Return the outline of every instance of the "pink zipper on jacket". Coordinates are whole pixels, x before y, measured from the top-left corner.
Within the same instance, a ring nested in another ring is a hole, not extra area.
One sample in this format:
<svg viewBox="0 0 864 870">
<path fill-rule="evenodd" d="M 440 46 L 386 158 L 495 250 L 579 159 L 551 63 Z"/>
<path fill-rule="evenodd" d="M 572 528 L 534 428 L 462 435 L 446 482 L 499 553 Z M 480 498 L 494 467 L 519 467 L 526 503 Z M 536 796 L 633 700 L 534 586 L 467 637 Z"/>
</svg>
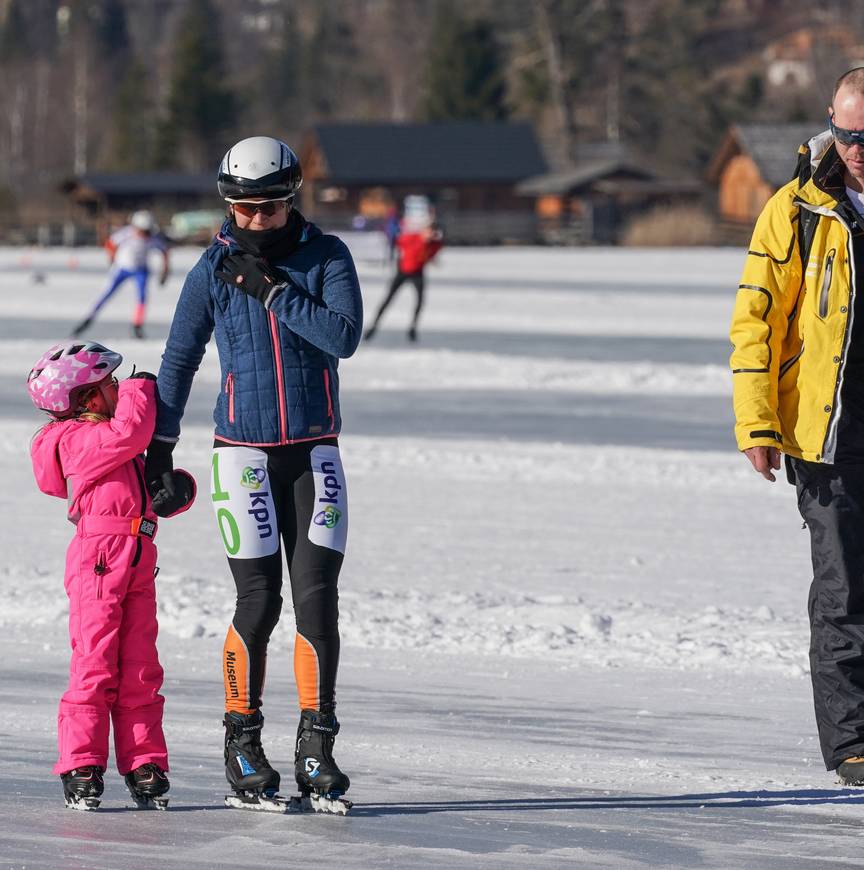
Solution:
<svg viewBox="0 0 864 870">
<path fill-rule="evenodd" d="M 326 367 L 323 372 L 324 384 L 327 401 L 327 413 L 330 424 L 330 429 L 331 433 L 335 424 L 330 386 L 329 370 Z"/>
<path fill-rule="evenodd" d="M 233 372 L 229 372 L 226 377 L 226 381 L 225 390 L 228 397 L 228 421 L 233 424 L 235 421 L 234 394 Z"/>
<path fill-rule="evenodd" d="M 282 364 L 277 317 L 273 313 L 268 311 L 276 374 L 277 386 L 277 394 L 280 422 L 280 438 L 282 443 L 287 443 L 287 417 L 285 403 L 284 375 Z"/>
</svg>

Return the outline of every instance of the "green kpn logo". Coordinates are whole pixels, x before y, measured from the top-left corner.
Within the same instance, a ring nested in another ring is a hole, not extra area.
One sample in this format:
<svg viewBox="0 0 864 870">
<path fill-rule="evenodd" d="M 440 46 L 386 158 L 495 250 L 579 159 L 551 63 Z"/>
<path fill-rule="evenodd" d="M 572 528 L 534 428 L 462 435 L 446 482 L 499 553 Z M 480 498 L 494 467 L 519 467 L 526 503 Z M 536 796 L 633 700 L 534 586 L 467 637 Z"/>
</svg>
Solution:
<svg viewBox="0 0 864 870">
<path fill-rule="evenodd" d="M 314 522 L 316 524 L 330 529 L 334 528 L 339 521 L 341 516 L 341 512 L 333 506 L 328 506 L 314 516 Z"/>
<path fill-rule="evenodd" d="M 248 466 L 243 469 L 240 481 L 241 485 L 249 489 L 255 490 L 260 489 L 266 477 L 266 470 L 261 467 L 255 468 Z"/>
</svg>

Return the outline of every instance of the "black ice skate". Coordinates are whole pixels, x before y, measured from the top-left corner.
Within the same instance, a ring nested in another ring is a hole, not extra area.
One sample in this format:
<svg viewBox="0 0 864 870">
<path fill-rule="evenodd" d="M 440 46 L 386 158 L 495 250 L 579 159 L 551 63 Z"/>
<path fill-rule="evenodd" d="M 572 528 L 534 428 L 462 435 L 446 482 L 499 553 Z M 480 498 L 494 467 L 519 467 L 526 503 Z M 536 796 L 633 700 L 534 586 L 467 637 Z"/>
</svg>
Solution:
<svg viewBox="0 0 864 870">
<path fill-rule="evenodd" d="M 332 756 L 333 745 L 340 726 L 334 714 L 302 709 L 297 735 L 295 758 L 295 777 L 304 803 L 308 802 L 314 811 L 346 814 L 353 804 L 342 797 L 350 786 L 350 780 L 339 768 Z"/>
<path fill-rule="evenodd" d="M 70 337 L 78 337 L 92 326 L 93 319 L 91 317 L 87 317 L 73 328 L 70 333 Z"/>
<path fill-rule="evenodd" d="M 91 810 L 99 807 L 104 788 L 103 777 L 103 768 L 96 766 L 85 766 L 63 773 L 61 777 L 66 807 L 78 810 Z"/>
<path fill-rule="evenodd" d="M 281 812 L 288 812 L 290 801 L 277 796 L 281 776 L 268 762 L 261 743 L 261 734 L 264 718 L 260 710 L 250 714 L 227 712 L 224 719 L 225 732 L 225 752 L 226 777 L 234 793 L 225 797 L 226 805 L 237 808 Z"/>
<path fill-rule="evenodd" d="M 839 779 L 841 785 L 858 787 L 864 785 L 864 757 L 856 756 L 847 759 L 838 766 L 837 771 Z"/>
<path fill-rule="evenodd" d="M 146 763 L 133 770 L 125 775 L 125 782 L 136 805 L 140 809 L 167 810 L 169 799 L 165 796 L 170 787 L 166 773 L 156 763 Z"/>
</svg>

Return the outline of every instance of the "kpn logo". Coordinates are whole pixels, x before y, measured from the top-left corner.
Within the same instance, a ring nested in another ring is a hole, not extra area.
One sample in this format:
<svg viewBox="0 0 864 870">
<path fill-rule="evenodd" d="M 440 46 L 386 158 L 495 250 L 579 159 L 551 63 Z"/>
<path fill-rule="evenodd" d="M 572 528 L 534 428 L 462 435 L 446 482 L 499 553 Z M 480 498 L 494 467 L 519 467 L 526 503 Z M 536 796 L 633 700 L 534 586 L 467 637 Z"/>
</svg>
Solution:
<svg viewBox="0 0 864 870">
<path fill-rule="evenodd" d="M 314 516 L 314 520 L 315 524 L 331 529 L 335 527 L 339 521 L 342 513 L 336 508 L 329 505 Z"/>
<path fill-rule="evenodd" d="M 256 490 L 261 487 L 266 477 L 266 470 L 262 467 L 254 468 L 247 465 L 242 473 L 240 482 L 242 486 L 249 489 Z"/>
</svg>

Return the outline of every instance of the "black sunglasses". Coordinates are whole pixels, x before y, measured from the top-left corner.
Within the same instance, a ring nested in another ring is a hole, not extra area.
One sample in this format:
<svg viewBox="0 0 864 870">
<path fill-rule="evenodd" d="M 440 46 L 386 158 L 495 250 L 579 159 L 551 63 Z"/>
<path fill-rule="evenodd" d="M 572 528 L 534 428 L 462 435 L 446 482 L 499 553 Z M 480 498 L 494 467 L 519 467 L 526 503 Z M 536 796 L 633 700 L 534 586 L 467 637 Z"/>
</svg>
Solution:
<svg viewBox="0 0 864 870">
<path fill-rule="evenodd" d="M 846 146 L 857 145 L 864 146 L 864 130 L 852 130 L 838 127 L 834 124 L 833 115 L 829 116 L 829 124 L 832 134 L 837 141 Z"/>
</svg>

